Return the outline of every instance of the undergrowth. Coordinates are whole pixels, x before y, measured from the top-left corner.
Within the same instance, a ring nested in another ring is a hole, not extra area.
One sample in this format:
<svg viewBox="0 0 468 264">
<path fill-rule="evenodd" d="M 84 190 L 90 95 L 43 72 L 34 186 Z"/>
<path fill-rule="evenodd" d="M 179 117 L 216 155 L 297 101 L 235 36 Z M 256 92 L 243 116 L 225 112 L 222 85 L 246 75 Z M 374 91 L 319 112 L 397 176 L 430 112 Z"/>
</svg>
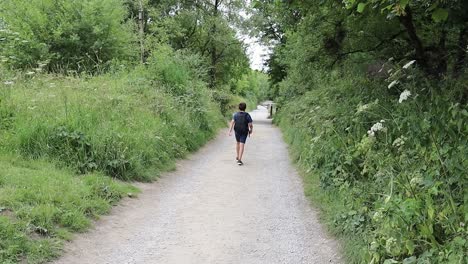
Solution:
<svg viewBox="0 0 468 264">
<path fill-rule="evenodd" d="M 468 84 L 462 81 L 431 81 L 422 77 L 412 78 L 416 73 L 400 73 L 391 77 L 399 82 L 393 85 L 350 75 L 340 76 L 323 74 L 316 79 L 311 91 L 293 99 L 288 98 L 275 120 L 281 127 L 296 159 L 305 176 L 306 192 L 322 210 L 324 218 L 334 233 L 345 239 L 345 251 L 350 263 L 466 263 L 467 241 L 467 179 L 466 174 L 468 150 L 468 116 L 467 107 L 460 99 Z M 281 87 L 286 90 L 290 84 L 286 80 Z"/>
</svg>

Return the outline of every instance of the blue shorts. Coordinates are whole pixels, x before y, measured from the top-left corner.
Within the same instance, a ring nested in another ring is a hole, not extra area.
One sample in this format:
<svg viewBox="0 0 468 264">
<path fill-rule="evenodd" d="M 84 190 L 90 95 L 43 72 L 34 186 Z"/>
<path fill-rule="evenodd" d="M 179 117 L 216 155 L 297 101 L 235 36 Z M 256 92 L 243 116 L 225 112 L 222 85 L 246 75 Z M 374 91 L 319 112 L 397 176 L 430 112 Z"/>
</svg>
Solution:
<svg viewBox="0 0 468 264">
<path fill-rule="evenodd" d="M 245 144 L 248 134 L 244 134 L 246 135 L 235 133 L 236 141 L 242 143 L 244 143 Z"/>
</svg>

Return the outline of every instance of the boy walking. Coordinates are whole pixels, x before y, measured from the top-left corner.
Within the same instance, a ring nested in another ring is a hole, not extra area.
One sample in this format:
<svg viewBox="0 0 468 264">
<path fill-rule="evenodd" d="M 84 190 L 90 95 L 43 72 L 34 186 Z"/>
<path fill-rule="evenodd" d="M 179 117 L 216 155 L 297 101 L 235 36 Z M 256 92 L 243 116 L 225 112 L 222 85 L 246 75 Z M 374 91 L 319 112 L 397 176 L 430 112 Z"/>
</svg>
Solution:
<svg viewBox="0 0 468 264">
<path fill-rule="evenodd" d="M 239 109 L 240 111 L 234 114 L 230 124 L 229 132 L 229 136 L 233 135 L 232 134 L 232 130 L 234 129 L 237 143 L 236 146 L 236 154 L 237 152 L 236 161 L 239 166 L 243 165 L 242 158 L 244 150 L 245 143 L 247 138 L 247 136 L 251 136 L 253 131 L 253 123 L 252 125 L 253 120 L 249 114 L 245 112 L 246 108 L 246 103 L 239 103 Z"/>
</svg>

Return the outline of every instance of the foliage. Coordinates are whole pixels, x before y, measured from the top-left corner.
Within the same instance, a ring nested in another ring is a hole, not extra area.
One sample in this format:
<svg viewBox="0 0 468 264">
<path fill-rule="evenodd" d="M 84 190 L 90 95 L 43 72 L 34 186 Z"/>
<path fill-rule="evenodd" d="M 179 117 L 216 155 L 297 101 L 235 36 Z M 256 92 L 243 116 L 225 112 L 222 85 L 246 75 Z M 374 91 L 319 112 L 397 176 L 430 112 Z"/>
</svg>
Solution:
<svg viewBox="0 0 468 264">
<path fill-rule="evenodd" d="M 279 114 L 276 120 L 283 129 L 306 176 L 306 192 L 318 202 L 333 231 L 345 239 L 350 262 L 355 263 L 463 263 L 468 246 L 466 240 L 466 158 L 467 152 L 467 62 L 466 57 L 467 33 L 466 1 L 360 1 L 260 1 L 255 1 L 257 24 L 267 42 L 276 44 L 273 55 L 268 62 L 271 85 L 270 91 L 279 105 Z"/>
<path fill-rule="evenodd" d="M 162 171 L 174 168 L 174 159 L 183 157 L 190 151 L 194 151 L 212 137 L 223 123 L 223 118 L 203 78 L 198 56 L 180 51 L 176 52 L 166 46 L 160 46 L 156 57 L 149 58 L 147 65 L 126 71 L 120 71 L 99 76 L 68 77 L 59 75 L 36 74 L 32 75 L 16 73 L 0 68 L 1 75 L 5 78 L 0 86 L 0 263 L 14 263 L 24 261 L 31 263 L 41 263 L 58 255 L 63 240 L 71 239 L 71 232 L 87 230 L 91 219 L 107 212 L 110 206 L 129 193 L 134 193 L 136 189 L 113 179 L 108 176 L 124 180 L 154 180 Z M 84 174 L 80 178 L 75 174 Z"/>
<path fill-rule="evenodd" d="M 9 94 L 3 96 L 2 104 L 6 105 L 4 109 L 16 109 L 11 125 L 5 132 L 7 140 L 5 144 L 8 151 L 18 151 L 28 158 L 49 157 L 67 166 L 71 166 L 81 173 L 97 170 L 102 171 L 111 176 L 127 180 L 133 179 L 148 180 L 156 177 L 155 168 L 164 168 L 171 164 L 175 158 L 182 157 L 188 152 L 196 149 L 214 135 L 221 123 L 220 112 L 211 100 L 211 96 L 204 83 L 191 73 L 189 68 L 169 48 L 165 56 L 161 50 L 161 58 L 168 58 L 165 62 L 149 62 L 148 69 L 137 69 L 126 73 L 111 74 L 87 80 L 71 78 L 66 79 L 52 76 L 37 77 L 17 80 L 11 85 Z"/>
<path fill-rule="evenodd" d="M 197 54 L 203 58 L 208 72 L 207 78 L 210 88 L 219 89 L 233 81 L 238 79 L 248 71 L 248 59 L 246 55 L 244 46 L 241 41 L 236 38 L 236 31 L 231 27 L 242 24 L 237 13 L 241 9 L 243 1 L 234 0 L 214 1 L 178 1 L 169 0 L 165 1 L 149 1 L 147 5 L 148 11 L 146 15 L 153 22 L 145 24 L 146 41 L 149 45 L 149 53 L 155 52 L 149 43 L 166 43 L 176 50 L 185 50 Z"/>
<path fill-rule="evenodd" d="M 446 75 L 460 76 L 466 68 L 466 51 L 468 26 L 467 22 L 466 1 L 326 1 L 260 1 L 255 1 L 257 8 L 256 16 L 260 17 L 258 24 L 259 30 L 265 31 L 264 38 L 278 44 L 269 63 L 272 79 L 277 83 L 288 74 L 326 68 L 331 69 L 337 66 L 342 66 L 352 61 L 363 66 L 377 64 L 392 57 L 397 61 L 406 60 L 416 60 L 417 64 L 429 75 L 436 78 Z"/>
<path fill-rule="evenodd" d="M 249 73 L 245 47 L 236 35 L 242 22 L 236 14 L 242 9 L 241 0 L 199 1 L 142 1 L 143 15 L 141 21 L 138 14 L 140 7 L 136 1 L 124 0 L 81 1 L 49 0 L 20 1 L 4 0 L 0 8 L 0 263 L 42 263 L 56 257 L 60 252 L 64 240 L 71 240 L 71 233 L 84 231 L 91 225 L 90 220 L 108 211 L 111 205 L 136 189 L 117 180 L 132 180 L 149 181 L 155 179 L 160 172 L 174 168 L 175 160 L 198 148 L 214 136 L 223 123 L 223 117 L 245 99 L 252 108 L 265 89 L 265 77 L 259 73 Z M 142 65 L 136 65 L 137 54 L 143 58 Z M 141 50 L 136 48 L 138 38 Z"/>
<path fill-rule="evenodd" d="M 325 74 L 318 76 L 313 90 L 284 104 L 277 121 L 286 133 L 286 137 L 293 147 L 293 151 L 298 161 L 304 169 L 307 178 L 314 183 L 306 192 L 319 201 L 332 228 L 336 233 L 349 239 L 349 255 L 351 263 L 462 263 L 468 248 L 466 237 L 466 172 L 467 164 L 466 159 L 468 138 L 467 107 L 455 102 L 466 83 L 452 82 L 446 84 L 453 92 L 435 92 L 430 81 L 420 82 L 423 77 L 407 80 L 408 73 L 400 74 L 398 87 L 389 89 L 383 84 L 348 75 L 339 79 L 327 78 Z"/>
<path fill-rule="evenodd" d="M 4 0 L 0 12 L 1 19 L 0 28 L 0 58 L 13 66 L 23 68 L 32 68 L 43 69 L 45 65 L 48 70 L 56 71 L 83 71 L 94 72 L 104 67 L 112 60 L 129 59 L 134 56 L 132 25 L 124 22 L 126 11 L 120 0 L 86 0 L 82 1 L 50 0 L 36 0 L 32 1 Z"/>
<path fill-rule="evenodd" d="M 259 71 L 251 70 L 248 74 L 244 74 L 237 82 L 232 85 L 231 89 L 232 93 L 248 98 L 255 102 L 265 99 L 267 99 L 268 95 L 269 88 L 268 77 L 267 75 Z"/>
</svg>

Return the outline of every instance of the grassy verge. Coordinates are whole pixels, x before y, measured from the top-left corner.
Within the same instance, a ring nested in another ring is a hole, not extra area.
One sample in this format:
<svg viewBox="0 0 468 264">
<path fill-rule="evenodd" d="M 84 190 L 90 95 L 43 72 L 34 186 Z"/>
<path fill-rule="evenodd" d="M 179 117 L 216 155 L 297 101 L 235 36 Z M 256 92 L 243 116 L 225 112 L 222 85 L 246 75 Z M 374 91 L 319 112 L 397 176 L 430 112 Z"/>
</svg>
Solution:
<svg viewBox="0 0 468 264">
<path fill-rule="evenodd" d="M 181 54 L 162 48 L 157 59 L 149 58 L 148 65 L 129 71 L 92 77 L 88 76 L 76 77 L 38 74 L 30 75 L 14 74 L 0 69 L 1 76 L 5 79 L 0 82 L 0 263 L 42 263 L 60 254 L 62 242 L 71 238 L 72 232 L 82 232 L 88 228 L 91 220 L 108 211 L 112 205 L 129 193 L 136 193 L 136 189 L 122 181 L 152 181 L 162 172 L 173 169 L 176 160 L 197 149 L 213 137 L 225 122 L 212 94 Z"/>
<path fill-rule="evenodd" d="M 323 219 L 334 233 L 344 240 L 345 252 L 350 263 L 464 263 L 468 248 L 466 222 L 468 216 L 466 212 L 466 169 L 468 165 L 466 160 L 468 127 L 466 122 L 467 106 L 457 103 L 466 83 L 446 81 L 443 87 L 433 88 L 431 81 L 416 78 L 411 81 L 401 81 L 398 90 L 388 89 L 386 84 L 351 76 L 334 79 L 327 77 L 317 80 L 312 90 L 293 100 L 287 100 L 275 120 L 282 129 L 293 154 L 303 173 L 306 184 L 306 193 L 322 211 Z M 398 97 L 405 89 L 412 94 L 404 100 Z"/>
<path fill-rule="evenodd" d="M 52 163 L 41 160 L 25 160 L 19 157 L 0 155 L 0 263 L 15 263 L 19 262 L 34 263 L 43 262 L 57 256 L 61 249 L 63 240 L 69 240 L 72 232 L 80 232 L 86 230 L 91 224 L 90 220 L 109 211 L 112 205 L 128 194 L 137 192 L 136 188 L 124 183 L 118 182 L 99 173 L 92 173 L 78 177 L 70 170 L 56 168 Z"/>
</svg>

